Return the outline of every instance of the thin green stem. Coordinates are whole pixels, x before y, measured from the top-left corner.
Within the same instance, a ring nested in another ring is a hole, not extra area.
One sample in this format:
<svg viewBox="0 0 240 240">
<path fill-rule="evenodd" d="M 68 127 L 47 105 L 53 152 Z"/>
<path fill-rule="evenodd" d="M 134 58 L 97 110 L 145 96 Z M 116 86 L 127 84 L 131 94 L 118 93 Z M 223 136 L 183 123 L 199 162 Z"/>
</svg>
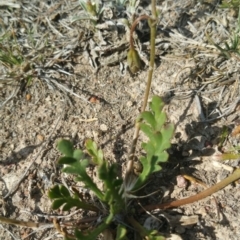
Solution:
<svg viewBox="0 0 240 240">
<path fill-rule="evenodd" d="M 155 21 L 157 18 L 156 4 L 156 0 L 152 0 L 151 4 L 152 16 L 152 17 Z"/>
<path fill-rule="evenodd" d="M 134 228 L 136 232 L 137 230 L 138 234 L 142 237 L 140 238 L 144 238 L 147 234 L 146 228 L 145 230 L 144 227 L 140 225 L 138 221 L 137 221 L 131 216 L 130 215 L 127 219 L 127 220 Z"/>
</svg>

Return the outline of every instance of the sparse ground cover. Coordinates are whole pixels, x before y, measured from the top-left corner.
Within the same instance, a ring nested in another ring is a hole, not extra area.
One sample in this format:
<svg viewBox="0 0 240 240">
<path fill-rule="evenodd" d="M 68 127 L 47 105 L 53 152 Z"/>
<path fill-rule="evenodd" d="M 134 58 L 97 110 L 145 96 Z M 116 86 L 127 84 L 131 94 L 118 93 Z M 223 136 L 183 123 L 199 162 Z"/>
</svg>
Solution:
<svg viewBox="0 0 240 240">
<path fill-rule="evenodd" d="M 149 53 L 149 27 L 144 21 L 138 26 L 135 40 L 144 65 L 143 70 L 135 75 L 130 74 L 126 66 L 126 58 L 129 45 L 129 28 L 123 17 L 132 23 L 133 15 L 151 14 L 148 1 L 130 1 L 135 7 L 119 0 L 113 5 L 105 3 L 105 9 L 94 17 L 84 14 L 78 1 L 59 1 L 22 1 L 10 3 L 0 3 L 1 18 L 0 47 L 1 74 L 0 79 L 0 125 L 1 215 L 25 221 L 29 220 L 49 224 L 50 220 L 57 214 L 59 221 L 70 222 L 77 218 L 81 218 L 84 213 L 54 212 L 46 193 L 53 184 L 62 183 L 70 187 L 77 187 L 72 178 L 61 173 L 61 168 L 56 164 L 59 154 L 55 146 L 58 139 L 67 138 L 74 142 L 75 147 L 82 149 L 86 139 L 92 138 L 103 151 L 106 159 L 118 164 L 124 174 L 126 167 L 126 161 L 132 138 L 134 121 L 139 114 L 147 76 Z M 146 205 L 188 197 L 204 189 L 204 185 L 198 184 L 188 176 L 194 177 L 209 186 L 213 185 L 227 176 L 239 164 L 237 147 L 239 143 L 239 34 L 238 1 L 224 2 L 220 5 L 218 1 L 166 1 L 157 2 L 160 14 L 156 39 L 156 68 L 154 72 L 151 95 L 160 95 L 166 103 L 165 110 L 170 121 L 175 125 L 175 134 L 172 140 L 169 162 L 163 166 L 163 171 L 156 173 L 142 194 L 145 195 L 161 189 L 161 192 L 148 198 L 148 203 L 142 200 L 141 204 Z M 157 230 L 164 233 L 176 233 L 183 239 L 240 239 L 239 210 L 239 185 L 235 183 L 216 193 L 214 199 L 210 198 L 171 210 L 161 210 L 152 212 L 158 221 L 154 221 L 148 213 L 142 216 L 142 223 L 148 219 L 156 225 Z M 51 224 L 39 229 L 25 228 L 1 224 L 1 239 L 61 239 L 62 237 Z M 218 162 L 223 158 L 234 158 L 238 159 Z M 92 176 L 95 180 L 95 173 L 92 168 Z M 220 155 L 230 151 L 230 155 Z M 181 179 L 185 175 L 188 180 Z"/>
</svg>

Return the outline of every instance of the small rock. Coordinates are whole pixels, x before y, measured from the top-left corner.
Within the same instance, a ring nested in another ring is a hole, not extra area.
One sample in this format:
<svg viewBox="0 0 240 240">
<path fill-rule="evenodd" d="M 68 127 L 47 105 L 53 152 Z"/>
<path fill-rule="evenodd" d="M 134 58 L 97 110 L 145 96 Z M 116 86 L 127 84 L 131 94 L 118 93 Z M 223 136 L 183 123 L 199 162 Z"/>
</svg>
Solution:
<svg viewBox="0 0 240 240">
<path fill-rule="evenodd" d="M 185 178 L 181 175 L 179 175 L 176 177 L 177 185 L 179 188 L 186 188 L 187 186 L 187 182 Z"/>
<path fill-rule="evenodd" d="M 103 124 L 100 125 L 100 130 L 104 132 L 106 132 L 108 129 L 107 125 Z"/>
<path fill-rule="evenodd" d="M 37 138 L 40 142 L 44 141 L 44 136 L 40 134 L 37 134 Z"/>
<path fill-rule="evenodd" d="M 160 228 L 161 224 L 161 222 L 155 218 L 154 218 L 150 216 L 150 217 L 147 218 L 144 223 L 144 227 L 149 230 L 158 230 Z"/>
<path fill-rule="evenodd" d="M 133 105 L 132 101 L 128 101 L 126 104 L 127 107 L 131 107 Z"/>
</svg>

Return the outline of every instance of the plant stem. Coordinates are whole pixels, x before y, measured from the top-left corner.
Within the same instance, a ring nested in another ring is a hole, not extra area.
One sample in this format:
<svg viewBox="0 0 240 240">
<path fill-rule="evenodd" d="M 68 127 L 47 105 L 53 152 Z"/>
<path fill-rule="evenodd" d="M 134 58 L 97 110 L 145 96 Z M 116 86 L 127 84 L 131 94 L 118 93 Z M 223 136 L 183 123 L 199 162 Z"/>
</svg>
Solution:
<svg viewBox="0 0 240 240">
<path fill-rule="evenodd" d="M 156 4 L 156 0 L 152 0 L 151 3 L 151 8 L 153 19 L 156 20 L 157 18 Z"/>
<path fill-rule="evenodd" d="M 132 34 L 139 20 L 144 19 L 149 19 L 150 23 L 150 33 L 151 31 L 150 40 L 150 44 L 151 48 L 150 55 L 150 61 L 148 74 L 148 78 L 145 91 L 143 104 L 141 110 L 141 112 L 145 111 L 147 104 L 148 99 L 151 85 L 154 66 L 155 52 L 155 46 L 156 26 L 156 17 L 157 19 L 156 10 L 156 1 L 152 0 L 152 15 L 153 15 L 150 19 L 149 16 L 144 15 L 136 19 L 131 29 L 130 36 L 130 48 L 133 47 L 133 41 Z M 137 124 L 136 122 L 135 129 L 132 144 L 130 149 L 126 175 L 132 173 L 133 169 L 133 161 L 135 154 L 136 146 L 139 134 L 140 127 L 138 122 Z"/>
<path fill-rule="evenodd" d="M 188 204 L 198 201 L 207 197 L 220 190 L 224 188 L 228 185 L 234 182 L 239 179 L 240 179 L 240 169 L 236 169 L 231 175 L 224 179 L 220 182 L 209 188 L 193 196 L 183 199 L 170 202 L 166 203 L 157 204 L 144 206 L 140 211 L 141 212 L 146 211 L 144 210 L 149 211 L 157 209 L 162 209 L 173 208 Z"/>
<path fill-rule="evenodd" d="M 131 216 L 130 215 L 127 219 L 128 222 L 134 227 L 135 231 L 139 232 L 137 233 L 142 237 L 140 238 L 144 238 L 147 234 L 146 229 L 142 226 L 140 225 L 138 221 L 137 221 Z"/>
<path fill-rule="evenodd" d="M 132 25 L 130 31 L 130 48 L 134 49 L 133 34 L 134 31 L 136 27 L 139 22 L 140 21 L 144 19 L 149 19 L 149 16 L 145 15 L 143 15 L 141 16 L 136 19 L 135 20 Z"/>
</svg>

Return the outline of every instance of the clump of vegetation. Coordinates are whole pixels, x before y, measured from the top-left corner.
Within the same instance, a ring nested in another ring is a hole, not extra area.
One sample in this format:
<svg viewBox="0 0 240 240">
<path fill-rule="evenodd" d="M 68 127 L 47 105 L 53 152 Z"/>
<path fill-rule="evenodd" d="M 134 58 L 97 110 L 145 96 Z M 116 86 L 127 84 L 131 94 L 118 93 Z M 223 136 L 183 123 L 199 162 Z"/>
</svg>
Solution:
<svg viewBox="0 0 240 240">
<path fill-rule="evenodd" d="M 137 120 L 140 125 L 140 128 L 149 140 L 141 145 L 147 154 L 139 158 L 143 168 L 142 172 L 137 176 L 132 172 L 125 180 L 117 175 L 117 164 L 111 164 L 104 158 L 103 153 L 92 140 L 86 140 L 87 157 L 81 150 L 75 150 L 71 142 L 62 139 L 58 144 L 58 149 L 64 156 L 59 159 L 58 163 L 64 165 L 63 172 L 69 174 L 73 174 L 76 176 L 75 180 L 80 182 L 96 196 L 98 200 L 94 203 L 89 203 L 80 196 L 77 192 L 71 193 L 65 186 L 59 185 L 54 186 L 49 192 L 49 198 L 53 201 L 52 205 L 53 209 L 61 209 L 66 212 L 75 207 L 87 211 L 93 211 L 98 213 L 102 216 L 102 220 L 100 224 L 92 229 L 80 230 L 76 227 L 75 236 L 79 239 L 94 239 L 106 229 L 110 229 L 116 235 L 116 239 L 124 239 L 119 236 L 126 236 L 128 230 L 133 228 L 136 223 L 139 227 L 139 233 L 142 238 L 147 236 L 151 239 L 161 239 L 156 237 L 160 235 L 155 231 L 148 231 L 135 220 L 137 209 L 131 204 L 131 200 L 137 197 L 137 190 L 145 185 L 150 175 L 155 172 L 161 170 L 160 163 L 167 161 L 169 155 L 166 151 L 170 146 L 170 142 L 174 129 L 173 124 L 166 124 L 166 115 L 162 110 L 164 104 L 159 97 L 154 96 L 150 105 L 150 111 L 143 112 Z M 99 180 L 104 184 L 101 190 L 88 174 L 87 167 L 94 164 L 97 169 L 97 173 Z M 131 228 L 122 223 L 134 224 Z M 65 236 L 71 236 L 65 228 Z"/>
<path fill-rule="evenodd" d="M 6 76 L 2 82 L 5 82 L 9 84 L 12 80 L 10 79 L 14 79 L 15 81 L 19 81 L 24 80 L 28 84 L 30 83 L 33 76 L 33 72 L 31 66 L 31 64 L 25 58 L 22 53 L 22 50 L 20 45 L 15 38 L 14 34 L 9 32 L 4 33 L 0 38 L 0 63 L 4 66 L 6 70 L 5 75 Z M 9 41 L 13 42 L 11 43 L 13 44 L 9 45 Z"/>
<path fill-rule="evenodd" d="M 224 42 L 224 47 L 219 46 L 219 44 L 214 43 L 214 41 L 208 36 L 207 36 L 210 42 L 214 44 L 214 46 L 221 52 L 221 56 L 222 55 L 228 59 L 230 59 L 234 53 L 235 54 L 240 55 L 240 42 L 239 38 L 240 28 L 240 1 L 238 0 L 234 1 L 223 1 L 223 3 L 219 6 L 222 8 L 233 8 L 237 13 L 238 18 L 237 19 L 237 27 L 235 31 L 232 34 L 228 42 Z"/>
<path fill-rule="evenodd" d="M 238 9 L 240 5 L 240 1 L 238 0 L 229 0 L 231 1 L 227 0 L 224 0 L 220 6 L 222 8 L 233 8 Z"/>
</svg>

